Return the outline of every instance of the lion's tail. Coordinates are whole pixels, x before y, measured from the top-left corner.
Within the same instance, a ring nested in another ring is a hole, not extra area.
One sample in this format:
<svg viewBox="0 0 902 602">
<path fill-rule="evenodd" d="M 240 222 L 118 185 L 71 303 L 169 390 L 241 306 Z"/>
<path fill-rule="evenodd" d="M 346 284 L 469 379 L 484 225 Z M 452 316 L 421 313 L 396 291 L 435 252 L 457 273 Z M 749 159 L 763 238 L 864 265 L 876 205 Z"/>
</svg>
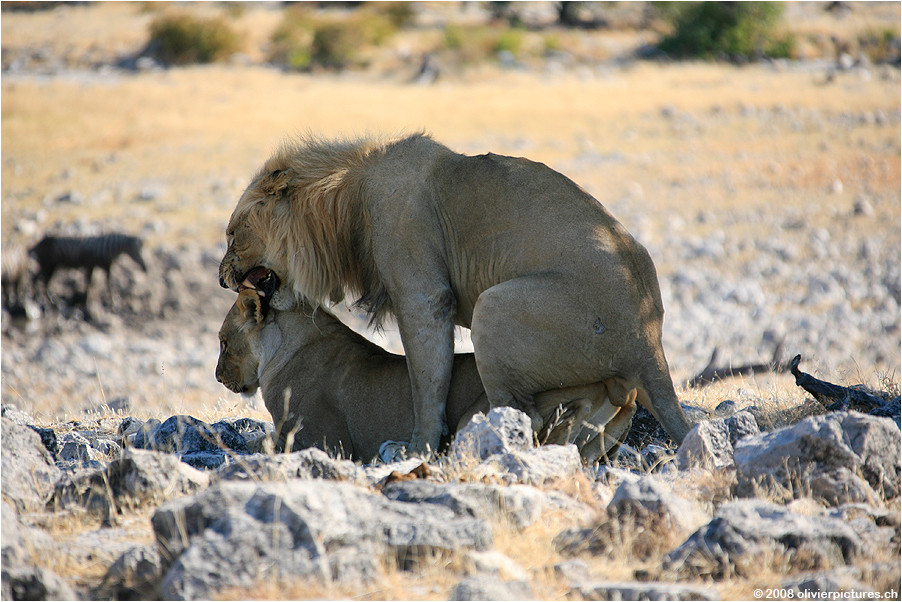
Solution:
<svg viewBox="0 0 902 602">
<path fill-rule="evenodd" d="M 677 445 L 681 443 L 692 426 L 683 411 L 675 391 L 666 361 L 662 355 L 660 360 L 650 365 L 640 377 L 642 385 L 637 392 L 637 401 L 654 415 Z"/>
</svg>

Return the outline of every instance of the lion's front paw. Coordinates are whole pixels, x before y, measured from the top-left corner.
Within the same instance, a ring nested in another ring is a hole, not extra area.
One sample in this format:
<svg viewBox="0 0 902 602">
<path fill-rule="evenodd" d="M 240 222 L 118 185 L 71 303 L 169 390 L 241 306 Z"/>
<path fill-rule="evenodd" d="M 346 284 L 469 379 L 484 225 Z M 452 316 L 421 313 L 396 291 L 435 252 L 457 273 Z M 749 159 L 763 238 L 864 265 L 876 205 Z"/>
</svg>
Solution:
<svg viewBox="0 0 902 602">
<path fill-rule="evenodd" d="M 385 463 L 389 463 L 402 461 L 408 459 L 408 448 L 409 444 L 406 442 L 387 440 L 379 446 L 379 458 Z"/>
</svg>

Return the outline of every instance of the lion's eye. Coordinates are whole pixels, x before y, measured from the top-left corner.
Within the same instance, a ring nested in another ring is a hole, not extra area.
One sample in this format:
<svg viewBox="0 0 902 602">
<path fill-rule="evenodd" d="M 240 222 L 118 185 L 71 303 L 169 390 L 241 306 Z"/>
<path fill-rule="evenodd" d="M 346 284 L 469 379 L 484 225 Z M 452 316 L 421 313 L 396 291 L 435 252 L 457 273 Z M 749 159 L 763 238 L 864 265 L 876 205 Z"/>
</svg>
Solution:
<svg viewBox="0 0 902 602">
<path fill-rule="evenodd" d="M 227 350 L 227 343 L 225 340 L 221 340 L 220 343 L 220 352 L 223 353 Z"/>
</svg>

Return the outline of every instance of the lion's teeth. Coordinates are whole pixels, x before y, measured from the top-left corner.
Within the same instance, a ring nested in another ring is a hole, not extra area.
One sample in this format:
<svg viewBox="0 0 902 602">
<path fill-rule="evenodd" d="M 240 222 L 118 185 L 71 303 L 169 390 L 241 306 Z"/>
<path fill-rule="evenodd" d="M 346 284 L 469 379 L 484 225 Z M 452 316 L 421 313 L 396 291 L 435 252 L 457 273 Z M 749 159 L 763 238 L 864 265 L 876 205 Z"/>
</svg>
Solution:
<svg viewBox="0 0 902 602">
<path fill-rule="evenodd" d="M 246 279 L 242 282 L 241 286 L 251 289 L 252 289 L 256 290 L 256 286 L 248 279 Z"/>
</svg>

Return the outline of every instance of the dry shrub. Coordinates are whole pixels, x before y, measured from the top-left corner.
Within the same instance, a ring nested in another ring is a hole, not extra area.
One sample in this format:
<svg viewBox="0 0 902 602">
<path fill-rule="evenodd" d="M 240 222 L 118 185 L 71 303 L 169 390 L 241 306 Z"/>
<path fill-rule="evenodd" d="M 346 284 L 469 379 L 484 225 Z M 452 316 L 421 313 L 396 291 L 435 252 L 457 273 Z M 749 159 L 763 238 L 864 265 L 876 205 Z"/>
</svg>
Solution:
<svg viewBox="0 0 902 602">
<path fill-rule="evenodd" d="M 35 514 L 23 518 L 23 523 L 29 526 L 41 529 L 57 544 L 53 547 L 36 546 L 29 542 L 25 543 L 25 552 L 35 566 L 45 568 L 73 582 L 86 584 L 99 582 L 118 555 L 117 546 L 111 546 L 108 553 L 87 555 L 79 546 L 72 543 L 78 536 L 102 531 L 104 525 L 98 517 L 79 511 L 62 511 L 43 515 Z M 117 523 L 122 533 L 128 532 L 129 544 L 151 545 L 154 541 L 154 535 L 150 525 L 150 517 L 156 508 L 145 508 L 123 514 Z"/>
<path fill-rule="evenodd" d="M 395 33 L 401 23 L 405 23 L 407 18 L 403 15 L 403 11 L 387 6 L 361 10 L 346 16 L 318 16 L 304 6 L 287 9 L 282 20 L 272 34 L 269 60 L 291 69 L 304 70 L 316 67 L 331 69 L 341 69 L 367 66 L 367 47 L 380 46 Z"/>
<path fill-rule="evenodd" d="M 859 34 L 857 38 L 857 42 L 860 54 L 865 56 L 874 63 L 890 63 L 899 61 L 899 49 L 900 31 L 898 27 L 872 28 Z"/>
<path fill-rule="evenodd" d="M 399 1 L 396 2 L 379 2 L 374 6 L 374 10 L 386 17 L 396 29 L 401 29 L 413 26 L 416 15 L 414 7 L 411 2 Z"/>
<path fill-rule="evenodd" d="M 508 557 L 529 576 L 529 584 L 532 589 L 536 599 L 564 599 L 569 587 L 569 581 L 555 572 L 554 566 L 565 559 L 557 550 L 553 544 L 554 539 L 560 532 L 573 524 L 573 517 L 564 511 L 551 511 L 545 513 L 533 524 L 523 529 L 513 528 L 510 524 L 496 523 L 493 527 L 494 550 Z M 510 575 L 502 571 L 501 578 L 507 580 L 516 579 L 518 575 Z"/>
<path fill-rule="evenodd" d="M 474 27 L 452 24 L 445 27 L 444 32 L 444 50 L 454 56 L 456 60 L 465 65 L 480 63 L 489 60 L 493 60 L 500 51 L 507 51 L 516 56 L 520 54 L 524 43 L 524 33 L 521 29 L 491 26 L 484 26 Z"/>
<path fill-rule="evenodd" d="M 707 514 L 712 515 L 719 506 L 734 499 L 734 493 L 737 482 L 736 471 L 730 467 L 725 469 L 684 472 L 674 481 L 674 490 L 679 491 L 681 496 L 695 501 Z"/>
<path fill-rule="evenodd" d="M 592 506 L 596 504 L 597 500 L 593 490 L 595 486 L 595 482 L 590 479 L 583 470 L 576 474 L 544 483 L 542 487 L 543 490 L 554 490 L 560 492 L 576 501 Z"/>
<path fill-rule="evenodd" d="M 752 497 L 769 501 L 779 504 L 785 504 L 794 500 L 808 498 L 828 506 L 836 506 L 851 500 L 850 498 L 836 492 L 837 484 L 825 490 L 818 482 L 824 480 L 825 474 L 815 474 L 816 464 L 793 465 L 791 460 L 786 459 L 781 475 L 766 475 L 754 478 L 739 493 L 746 497 Z M 868 499 L 863 502 L 875 507 L 881 507 L 893 499 L 892 494 L 884 491 L 882 487 L 875 487 L 872 492 L 863 493 Z M 860 479 L 862 484 L 867 485 L 871 483 L 858 465 L 850 474 Z M 832 477 L 838 479 L 840 484 L 844 471 L 837 471 Z"/>
<path fill-rule="evenodd" d="M 803 547 L 798 549 L 788 550 L 778 545 L 767 546 L 737 557 L 728 556 L 721 550 L 705 549 L 691 555 L 679 566 L 671 566 L 658 577 L 668 580 L 679 580 L 689 578 L 727 582 L 737 580 L 747 580 L 762 583 L 775 583 L 795 573 L 830 568 L 843 565 L 841 558 L 834 558 L 834 562 L 829 562 L 822 551 Z M 776 581 L 772 580 L 777 575 L 781 577 Z"/>
<path fill-rule="evenodd" d="M 631 509 L 623 512 L 615 513 L 605 513 L 592 529 L 578 529 L 566 531 L 556 538 L 554 544 L 560 553 L 569 556 L 583 555 L 604 556 L 618 562 L 629 564 L 636 562 L 647 562 L 661 556 L 684 541 L 685 534 L 673 524 L 671 517 L 665 514 L 658 514 Z"/>
<path fill-rule="evenodd" d="M 713 574 L 717 573 L 717 588 L 724 600 L 751 600 L 755 590 L 759 590 L 763 584 L 770 584 L 774 587 L 791 580 L 794 575 L 834 568 L 825 565 L 825 557 L 821 550 L 806 548 L 787 550 L 776 546 L 745 558 L 738 563 L 728 566 L 725 571 L 720 572 L 694 573 L 698 575 L 707 575 L 703 580 L 708 581 Z M 863 556 L 846 562 L 837 557 L 837 565 L 851 571 L 860 573 L 860 582 L 868 584 L 874 591 L 882 592 L 894 589 L 899 592 L 898 549 L 892 550 L 879 550 L 875 556 Z M 669 572 L 660 576 L 666 578 L 676 578 Z"/>
<path fill-rule="evenodd" d="M 358 49 L 361 41 L 366 39 L 364 31 L 360 26 L 362 22 L 355 21 L 334 21 L 321 24 L 315 30 L 311 46 L 311 62 L 326 68 L 341 69 L 352 65 L 361 63 L 362 59 Z"/>
<path fill-rule="evenodd" d="M 225 59 L 240 49 L 238 34 L 221 18 L 204 18 L 185 13 L 162 16 L 152 22 L 150 28 L 150 47 L 154 55 L 163 63 L 169 65 L 183 65 L 195 63 L 208 63 Z"/>
<path fill-rule="evenodd" d="M 888 370 L 877 372 L 875 376 L 877 382 L 876 389 L 876 394 L 883 397 L 888 401 L 896 398 L 900 396 L 900 387 L 899 376 L 893 368 Z"/>
</svg>

